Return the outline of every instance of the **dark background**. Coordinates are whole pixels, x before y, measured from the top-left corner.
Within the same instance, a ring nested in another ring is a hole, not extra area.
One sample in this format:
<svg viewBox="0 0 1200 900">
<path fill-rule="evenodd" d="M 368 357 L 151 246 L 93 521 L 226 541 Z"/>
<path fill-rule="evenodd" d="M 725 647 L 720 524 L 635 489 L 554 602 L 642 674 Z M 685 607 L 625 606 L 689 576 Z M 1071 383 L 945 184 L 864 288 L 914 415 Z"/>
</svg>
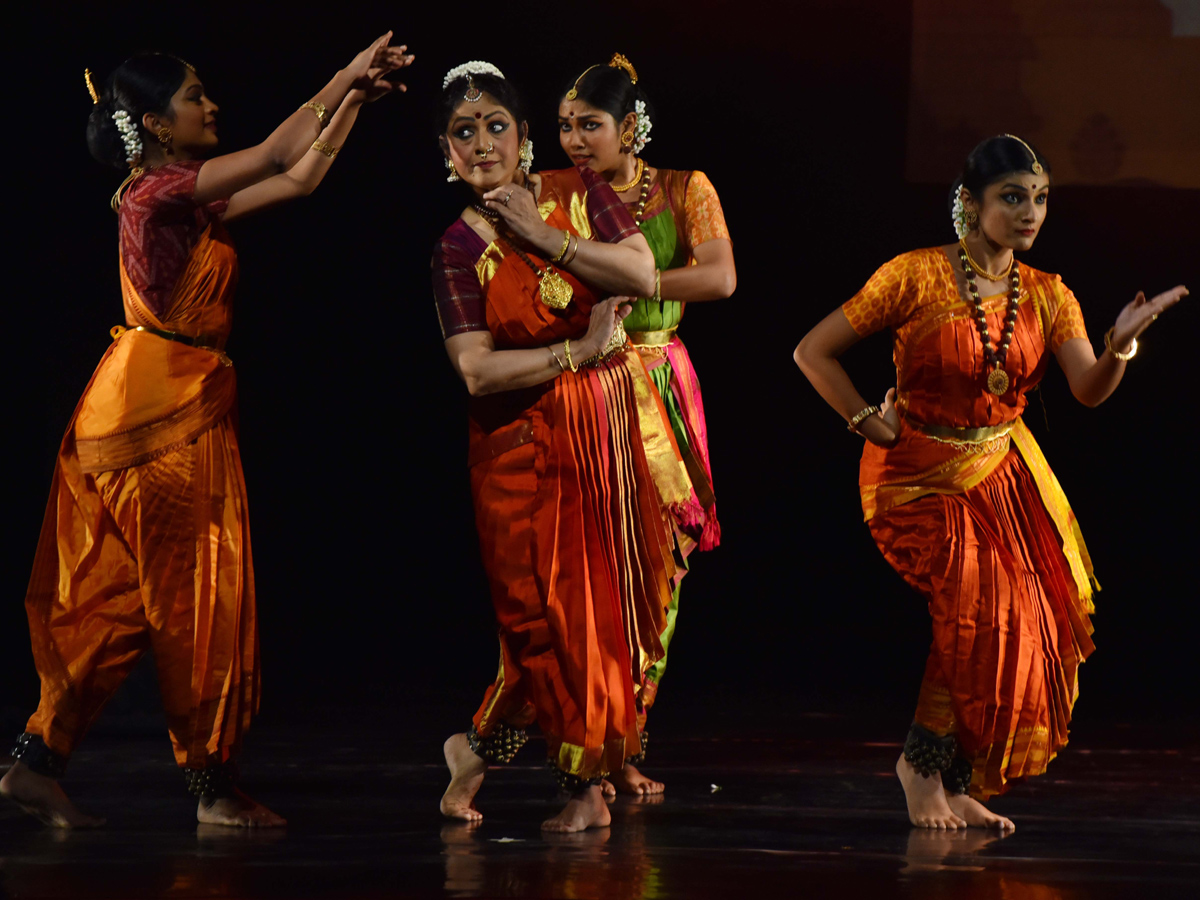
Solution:
<svg viewBox="0 0 1200 900">
<path fill-rule="evenodd" d="M 527 92 L 538 169 L 566 165 L 553 130 L 558 91 L 580 71 L 620 50 L 632 59 L 657 106 L 649 163 L 707 171 L 719 191 L 734 242 L 740 286 L 731 300 L 691 308 L 683 332 L 704 386 L 723 546 L 694 560 L 656 717 L 674 733 L 706 734 L 734 711 L 760 717 L 848 710 L 877 720 L 881 736 L 900 737 L 910 718 L 928 644 L 927 612 L 877 552 L 861 519 L 856 480 L 860 444 L 807 384 L 790 359 L 798 338 L 896 253 L 952 240 L 943 185 L 904 181 L 911 7 L 893 0 L 825 0 L 792 4 L 690 2 L 596 8 L 557 3 L 471 9 L 360 4 L 279 10 L 256 4 L 44 9 L 8 55 L 8 319 L 4 346 L 8 463 L 0 607 L 0 724 L 16 733 L 38 700 L 22 602 L 59 438 L 120 314 L 115 221 L 107 202 L 120 177 L 86 153 L 84 66 L 103 76 L 134 50 L 167 49 L 194 63 L 220 109 L 223 146 L 234 149 L 261 139 L 386 27 L 417 54 L 407 93 L 367 108 L 324 184 L 311 199 L 231 226 L 243 266 L 231 355 L 238 366 L 242 447 L 251 503 L 263 664 L 265 730 L 300 716 L 346 714 L 368 738 L 389 719 L 402 736 L 432 745 L 465 722 L 496 667 L 495 627 L 475 540 L 466 469 L 466 394 L 444 356 L 428 280 L 430 247 L 464 203 L 459 187 L 447 185 L 430 118 L 444 71 L 468 59 L 489 59 Z M 1096 597 L 1096 654 L 1083 671 L 1079 716 L 1143 719 L 1194 710 L 1195 503 L 1197 314 L 1193 298 L 1148 332 L 1118 394 L 1096 411 L 1079 406 L 1052 365 L 1043 390 L 1049 429 L 1036 396 L 1026 417 L 1071 499 L 1105 589 Z M 1198 193 L 1152 187 L 1059 187 L 1054 188 L 1051 217 L 1027 263 L 1061 274 L 1081 299 L 1095 345 L 1135 291 L 1200 282 L 1195 249 Z M 880 398 L 893 382 L 888 337 L 875 335 L 845 359 L 864 395 Z M 108 716 L 158 716 L 150 669 L 142 669 Z M 993 48 L 980 36 L 981 66 Z"/>
</svg>

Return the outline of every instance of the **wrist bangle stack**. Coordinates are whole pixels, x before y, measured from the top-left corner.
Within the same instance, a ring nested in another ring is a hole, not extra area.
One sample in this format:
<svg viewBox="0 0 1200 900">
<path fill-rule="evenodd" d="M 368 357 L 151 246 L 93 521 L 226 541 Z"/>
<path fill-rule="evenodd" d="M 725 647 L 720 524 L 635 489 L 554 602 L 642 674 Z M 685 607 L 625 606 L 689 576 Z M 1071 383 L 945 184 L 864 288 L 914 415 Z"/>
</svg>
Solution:
<svg viewBox="0 0 1200 900">
<path fill-rule="evenodd" d="M 332 161 L 338 155 L 340 148 L 321 140 L 317 140 L 311 145 L 311 149 L 316 150 L 326 156 Z"/>
<path fill-rule="evenodd" d="M 328 126 L 329 119 L 329 115 L 324 104 L 316 100 L 312 100 L 302 105 L 299 109 L 310 109 L 315 113 L 320 123 L 322 129 Z"/>
<path fill-rule="evenodd" d="M 571 232 L 564 230 L 564 240 L 559 252 L 550 262 L 557 264 L 561 262 L 568 251 L 571 241 Z"/>
<path fill-rule="evenodd" d="M 579 245 L 579 238 L 575 235 L 570 235 L 570 241 L 572 242 L 571 247 L 568 251 L 568 255 L 563 258 L 560 264 L 565 267 L 573 261 L 578 251 Z"/>
<path fill-rule="evenodd" d="M 570 339 L 566 339 L 564 343 L 564 354 L 567 367 L 574 373 L 578 372 L 578 366 L 572 359 L 570 349 Z"/>
<path fill-rule="evenodd" d="M 1116 350 L 1112 343 L 1112 338 L 1115 331 L 1115 325 L 1105 333 L 1104 338 L 1105 346 L 1115 359 L 1126 361 L 1133 358 L 1136 354 L 1138 349 L 1138 343 L 1136 338 L 1132 338 L 1128 352 L 1123 353 Z"/>
<path fill-rule="evenodd" d="M 847 427 L 848 431 L 857 432 L 859 424 L 868 417 L 872 415 L 880 412 L 879 406 L 870 405 L 859 412 L 850 419 Z"/>
</svg>

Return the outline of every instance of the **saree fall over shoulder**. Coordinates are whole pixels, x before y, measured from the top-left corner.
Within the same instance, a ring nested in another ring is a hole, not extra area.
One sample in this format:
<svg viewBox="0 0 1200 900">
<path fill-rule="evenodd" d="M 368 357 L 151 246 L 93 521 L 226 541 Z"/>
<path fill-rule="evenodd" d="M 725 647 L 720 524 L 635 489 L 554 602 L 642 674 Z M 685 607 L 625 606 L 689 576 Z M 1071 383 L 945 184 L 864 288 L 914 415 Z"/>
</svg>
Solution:
<svg viewBox="0 0 1200 900">
<path fill-rule="evenodd" d="M 64 762 L 117 687 L 147 649 L 153 649 L 176 762 L 192 770 L 228 760 L 236 751 L 259 702 L 258 646 L 245 488 L 233 420 L 236 375 L 222 349 L 229 334 L 238 260 L 219 218 L 225 203 L 198 206 L 191 200 L 200 162 L 174 164 L 150 171 L 133 184 L 120 208 L 121 275 L 126 327 L 117 329 L 77 407 L 60 448 L 26 602 L 34 658 L 41 681 L 41 701 L 26 729 Z M 184 335 L 202 347 L 164 338 L 140 327 Z"/>
<path fill-rule="evenodd" d="M 987 391 L 983 347 L 969 307 L 962 297 L 951 261 L 940 247 L 905 253 L 883 266 L 842 310 L 860 336 L 889 327 L 893 332 L 901 431 L 895 444 L 887 449 L 867 443 L 860 465 L 860 492 L 866 522 L 888 562 L 928 601 L 934 635 L 914 722 L 937 735 L 954 734 L 971 769 L 970 794 L 984 798 L 1004 791 L 1012 780 L 1041 773 L 1067 740 L 1072 708 L 1078 693 L 1078 667 L 1091 652 L 1092 568 L 1080 531 L 1062 489 L 1021 417 L 1029 391 L 1041 380 L 1051 353 L 1071 338 L 1087 338 L 1078 302 L 1058 277 L 1021 265 L 1018 316 L 1005 368 L 1011 379 L 1009 390 L 998 398 Z M 1007 299 L 1004 293 L 983 299 L 991 335 L 1001 334 Z"/>
<path fill-rule="evenodd" d="M 662 654 L 660 643 L 674 570 L 666 508 L 688 499 L 686 474 L 659 401 L 637 353 L 629 345 L 605 362 L 533 387 L 471 399 L 469 425 L 469 469 L 481 550 L 500 630 L 501 668 L 474 719 L 474 733 L 485 741 L 507 728 L 521 729 L 536 719 L 546 738 L 550 760 L 562 774 L 587 781 L 618 769 L 641 749 L 635 709 L 646 671 Z M 540 347 L 585 334 L 596 294 L 564 271 L 575 294 L 565 310 L 553 310 L 538 299 L 538 276 L 502 239 L 489 245 L 459 219 L 436 247 L 433 264 L 434 286 L 444 336 L 487 329 L 499 349 Z M 547 223 L 586 239 L 616 243 L 638 232 L 611 189 L 590 172 L 573 170 L 544 172 L 537 207 Z"/>
<path fill-rule="evenodd" d="M 677 552 L 680 562 L 666 628 L 661 637 L 664 655 L 649 672 L 642 700 L 646 712 L 652 706 L 667 666 L 669 646 L 675 630 L 682 576 L 687 572 L 687 558 L 693 550 L 709 551 L 720 543 L 720 526 L 717 518 L 708 445 L 707 425 L 699 381 L 685 345 L 676 333 L 686 306 L 680 301 L 637 299 L 624 323 L 631 341 L 638 350 L 665 407 L 691 483 L 691 495 L 687 503 L 675 509 L 673 520 Z M 694 248 L 707 241 L 730 238 L 717 193 L 704 172 L 656 169 L 650 185 L 640 226 L 654 254 L 657 268 L 662 272 L 694 264 Z M 638 200 L 625 205 L 634 214 Z"/>
</svg>

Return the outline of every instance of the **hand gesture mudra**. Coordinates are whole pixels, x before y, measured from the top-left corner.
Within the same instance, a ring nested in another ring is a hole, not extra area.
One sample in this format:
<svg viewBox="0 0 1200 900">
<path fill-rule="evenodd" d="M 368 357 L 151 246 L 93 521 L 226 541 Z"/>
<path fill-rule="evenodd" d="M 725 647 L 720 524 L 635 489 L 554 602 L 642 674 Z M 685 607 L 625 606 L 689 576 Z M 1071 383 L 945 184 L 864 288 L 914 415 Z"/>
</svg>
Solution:
<svg viewBox="0 0 1200 900">
<path fill-rule="evenodd" d="M 1130 346 L 1133 340 L 1140 336 L 1161 313 L 1178 302 L 1190 293 L 1184 285 L 1179 285 L 1148 300 L 1140 290 L 1133 301 L 1124 307 L 1118 316 L 1112 332 L 1111 339 L 1113 347 L 1124 350 Z"/>
<path fill-rule="evenodd" d="M 524 187 L 511 183 L 484 193 L 483 198 L 485 205 L 500 214 L 503 224 L 515 235 L 526 242 L 533 243 L 540 232 L 548 228 L 540 214 L 532 191 Z M 558 234 L 561 240 L 561 230 Z"/>
<path fill-rule="evenodd" d="M 588 350 L 588 358 L 603 351 L 607 346 L 618 325 L 633 310 L 628 297 L 611 297 L 592 306 L 588 330 L 582 340 Z"/>
<path fill-rule="evenodd" d="M 406 53 L 406 45 L 394 47 L 387 46 L 393 35 L 393 31 L 388 31 L 356 56 L 346 68 L 352 79 L 352 89 L 364 92 L 366 100 L 370 101 L 396 90 L 405 91 L 407 86 L 398 82 L 391 82 L 386 79 L 387 74 L 410 65 L 414 57 Z"/>
</svg>

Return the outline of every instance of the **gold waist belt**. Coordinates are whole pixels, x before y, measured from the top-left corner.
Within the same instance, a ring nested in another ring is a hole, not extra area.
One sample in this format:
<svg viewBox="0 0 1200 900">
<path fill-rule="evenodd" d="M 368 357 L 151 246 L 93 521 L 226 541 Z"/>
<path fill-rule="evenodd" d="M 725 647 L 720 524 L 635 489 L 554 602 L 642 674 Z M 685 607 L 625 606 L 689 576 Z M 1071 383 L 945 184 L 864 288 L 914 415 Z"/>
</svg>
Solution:
<svg viewBox="0 0 1200 900">
<path fill-rule="evenodd" d="M 645 346 L 660 347 L 670 344 L 677 330 L 677 326 L 664 330 L 644 332 L 626 331 L 630 342 L 636 346 Z"/>
<path fill-rule="evenodd" d="M 914 423 L 919 431 L 929 437 L 942 442 L 957 444 L 981 444 L 1007 436 L 1017 422 L 1013 421 L 994 426 L 972 427 L 964 428 L 931 424 Z"/>
</svg>

